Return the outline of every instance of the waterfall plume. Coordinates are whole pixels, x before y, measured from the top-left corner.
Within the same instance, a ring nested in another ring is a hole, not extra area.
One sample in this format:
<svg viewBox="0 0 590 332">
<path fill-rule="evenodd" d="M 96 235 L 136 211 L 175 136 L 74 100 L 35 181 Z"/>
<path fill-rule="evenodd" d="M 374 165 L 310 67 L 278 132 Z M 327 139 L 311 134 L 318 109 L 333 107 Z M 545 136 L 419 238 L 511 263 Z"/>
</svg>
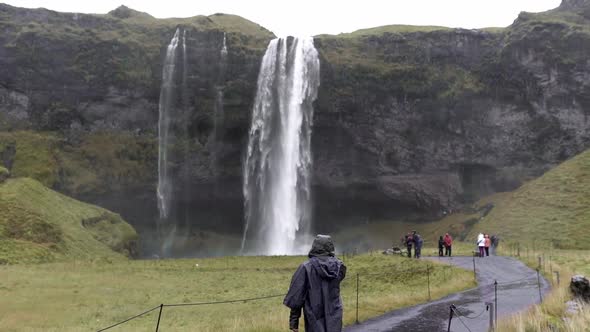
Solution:
<svg viewBox="0 0 590 332">
<path fill-rule="evenodd" d="M 311 152 L 310 144 L 313 113 L 313 103 L 316 98 L 319 85 L 319 59 L 312 38 L 289 38 L 276 38 L 270 42 L 262 61 L 257 84 L 257 92 L 253 109 L 249 140 L 243 175 L 243 192 L 245 200 L 245 224 L 242 243 L 243 252 L 248 253 L 272 255 L 293 254 L 300 252 L 299 248 L 302 240 L 309 232 L 311 220 L 310 194 Z"/>
<path fill-rule="evenodd" d="M 170 123 L 171 119 L 170 115 L 174 102 L 174 76 L 176 65 L 176 51 L 179 41 L 180 30 L 177 29 L 167 49 L 163 67 L 162 80 L 159 102 L 158 142 L 158 174 L 157 197 L 160 219 L 164 219 L 168 218 L 172 191 L 172 185 L 168 173 L 168 150 Z"/>
</svg>

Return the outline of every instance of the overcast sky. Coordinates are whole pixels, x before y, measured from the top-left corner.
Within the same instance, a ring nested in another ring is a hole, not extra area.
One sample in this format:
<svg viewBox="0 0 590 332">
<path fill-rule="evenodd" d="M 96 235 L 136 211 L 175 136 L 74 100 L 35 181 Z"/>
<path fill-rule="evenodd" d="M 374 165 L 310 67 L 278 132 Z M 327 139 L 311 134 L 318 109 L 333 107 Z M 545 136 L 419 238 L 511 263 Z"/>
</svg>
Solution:
<svg viewBox="0 0 590 332">
<path fill-rule="evenodd" d="M 255 22 L 274 32 L 278 36 L 292 35 L 299 36 L 317 35 L 325 33 L 332 34 L 391 24 L 430 25 L 470 28 L 493 27 L 504 27 L 510 25 L 521 11 L 536 12 L 548 10 L 558 6 L 562 0 L 358 0 L 354 1 L 342 0 L 207 0 L 89 0 L 3 0 L 8 4 L 20 7 L 37 8 L 42 7 L 58 11 L 88 13 L 106 13 L 122 4 L 134 9 L 148 13 L 158 18 L 185 17 L 218 13 L 236 14 Z"/>
</svg>

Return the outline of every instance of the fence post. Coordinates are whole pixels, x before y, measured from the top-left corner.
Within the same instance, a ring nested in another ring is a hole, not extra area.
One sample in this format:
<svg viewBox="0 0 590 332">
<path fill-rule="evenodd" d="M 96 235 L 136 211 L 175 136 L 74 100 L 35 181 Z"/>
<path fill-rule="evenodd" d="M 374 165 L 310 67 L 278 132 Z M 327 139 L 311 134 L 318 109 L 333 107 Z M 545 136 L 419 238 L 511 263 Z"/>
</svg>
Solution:
<svg viewBox="0 0 590 332">
<path fill-rule="evenodd" d="M 497 321 L 498 303 L 497 288 L 498 282 L 497 284 L 497 280 L 495 280 L 494 285 L 495 301 L 494 299 L 495 305 L 495 315 L 494 317 L 495 321 L 495 325 L 497 325 Z"/>
<path fill-rule="evenodd" d="M 359 308 L 359 275 L 357 272 L 356 279 L 356 319 L 355 323 L 358 324 L 359 324 L 358 312 Z"/>
<path fill-rule="evenodd" d="M 157 323 L 156 330 L 154 331 L 158 332 L 159 330 L 159 326 L 162 312 L 163 308 L 163 304 L 160 305 L 160 306 L 158 318 Z"/>
<path fill-rule="evenodd" d="M 486 305 L 488 310 L 489 310 L 489 331 L 495 331 L 494 316 L 494 306 L 493 302 L 486 302 L 485 305 Z"/>
<path fill-rule="evenodd" d="M 538 269 L 540 270 L 542 267 L 542 257 L 540 256 L 538 256 Z"/>
<path fill-rule="evenodd" d="M 538 286 L 540 301 L 541 304 L 543 300 L 542 295 L 541 289 L 540 276 L 540 272 L 538 268 L 537 271 Z"/>
<path fill-rule="evenodd" d="M 453 319 L 453 313 L 454 305 L 450 305 L 450 314 L 449 319 L 447 332 L 450 332 L 452 317 Z"/>
<path fill-rule="evenodd" d="M 558 287 L 560 284 L 560 276 L 559 271 L 555 271 L 557 282 Z"/>
<path fill-rule="evenodd" d="M 477 283 L 476 272 L 475 257 L 474 255 L 473 258 L 473 269 L 474 279 Z"/>
<path fill-rule="evenodd" d="M 431 298 L 430 281 L 430 266 L 431 265 L 427 264 L 427 273 L 428 289 L 428 299 L 430 302 Z"/>
<path fill-rule="evenodd" d="M 520 243 L 517 243 L 517 249 L 516 247 L 517 251 L 517 255 L 515 256 L 520 257 Z"/>
</svg>

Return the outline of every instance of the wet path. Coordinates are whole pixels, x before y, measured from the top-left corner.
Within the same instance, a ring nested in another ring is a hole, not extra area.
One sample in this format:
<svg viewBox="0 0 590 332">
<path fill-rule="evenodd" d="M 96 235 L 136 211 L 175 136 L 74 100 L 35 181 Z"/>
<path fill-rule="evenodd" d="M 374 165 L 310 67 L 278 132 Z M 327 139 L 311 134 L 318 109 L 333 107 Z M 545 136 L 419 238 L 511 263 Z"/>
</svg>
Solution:
<svg viewBox="0 0 590 332">
<path fill-rule="evenodd" d="M 534 304 L 539 303 L 539 291 L 536 272 L 517 260 L 509 257 L 495 256 L 481 258 L 475 258 L 478 287 L 462 292 L 453 294 L 438 300 L 408 308 L 400 309 L 366 321 L 360 324 L 347 327 L 344 331 L 350 332 L 389 331 L 409 331 L 413 332 L 424 331 L 430 332 L 447 331 L 450 311 L 450 305 L 455 304 L 460 317 L 454 316 L 451 323 L 451 332 L 488 332 L 490 315 L 486 310 L 485 302 L 494 302 L 494 280 L 498 281 L 498 318 L 523 310 Z M 468 270 L 473 270 L 473 257 L 434 257 L 427 259 L 448 263 Z M 549 290 L 549 283 L 541 277 L 541 288 L 543 295 Z"/>
</svg>

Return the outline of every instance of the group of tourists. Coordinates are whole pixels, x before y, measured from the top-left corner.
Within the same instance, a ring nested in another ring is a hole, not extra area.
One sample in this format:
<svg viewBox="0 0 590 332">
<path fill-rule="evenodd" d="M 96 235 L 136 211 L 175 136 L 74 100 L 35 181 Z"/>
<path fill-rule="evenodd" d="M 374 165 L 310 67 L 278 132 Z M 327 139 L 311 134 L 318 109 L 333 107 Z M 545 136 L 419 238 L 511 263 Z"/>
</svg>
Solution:
<svg viewBox="0 0 590 332">
<path fill-rule="evenodd" d="M 490 256 L 490 247 L 491 249 L 492 255 L 495 255 L 496 249 L 499 242 L 499 238 L 493 234 L 490 238 L 489 234 L 480 233 L 477 238 L 476 242 L 478 249 L 478 257 Z"/>
<path fill-rule="evenodd" d="M 410 259 L 412 256 L 412 247 L 414 247 L 414 257 L 416 258 L 420 258 L 421 256 L 421 251 L 423 244 L 423 240 L 422 235 L 418 234 L 415 230 L 411 232 L 402 237 L 402 243 L 406 246 L 407 250 L 407 254 Z"/>
<path fill-rule="evenodd" d="M 439 256 L 441 257 L 443 256 L 447 256 L 451 257 L 452 251 L 452 244 L 453 240 L 449 233 L 446 233 L 444 237 L 440 236 L 438 243 Z M 443 252 L 443 247 L 444 249 L 444 255 Z"/>
</svg>

